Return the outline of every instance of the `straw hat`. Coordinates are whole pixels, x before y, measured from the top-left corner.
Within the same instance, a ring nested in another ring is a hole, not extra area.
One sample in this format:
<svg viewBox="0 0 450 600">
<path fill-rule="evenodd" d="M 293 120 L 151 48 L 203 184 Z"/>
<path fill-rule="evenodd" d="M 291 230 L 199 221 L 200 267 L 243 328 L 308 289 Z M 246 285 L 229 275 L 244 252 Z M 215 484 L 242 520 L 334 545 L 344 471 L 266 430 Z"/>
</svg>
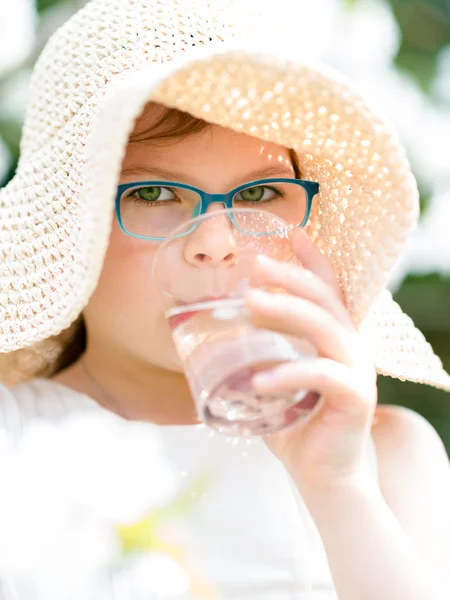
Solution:
<svg viewBox="0 0 450 600">
<path fill-rule="evenodd" d="M 374 111 L 346 78 L 325 66 L 280 54 L 265 55 L 249 33 L 257 28 L 252 3 L 210 0 L 92 0 L 52 36 L 40 57 L 33 73 L 17 175 L 0 193 L 0 377 L 3 382 L 23 381 L 50 367 L 71 335 L 73 326 L 94 290 L 102 267 L 113 216 L 113 200 L 127 140 L 136 119 L 149 99 L 190 113 L 196 117 L 296 150 L 303 178 L 320 182 L 320 195 L 315 199 L 307 233 L 331 262 L 345 294 L 353 320 L 370 345 L 379 373 L 435 386 L 450 391 L 450 378 L 433 350 L 386 290 L 390 273 L 418 221 L 419 207 L 417 187 L 404 151 L 394 132 Z M 280 48 L 275 38 L 261 32 L 262 45 Z"/>
</svg>

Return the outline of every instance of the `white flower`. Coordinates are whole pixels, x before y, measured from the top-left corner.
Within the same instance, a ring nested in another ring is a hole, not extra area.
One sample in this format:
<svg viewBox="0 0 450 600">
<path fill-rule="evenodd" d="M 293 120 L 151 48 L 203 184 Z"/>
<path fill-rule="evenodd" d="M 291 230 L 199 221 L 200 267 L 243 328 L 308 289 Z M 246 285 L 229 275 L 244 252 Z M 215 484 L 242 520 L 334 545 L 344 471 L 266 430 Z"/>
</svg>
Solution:
<svg viewBox="0 0 450 600">
<path fill-rule="evenodd" d="M 450 193 L 446 190 L 435 195 L 428 210 L 414 236 L 414 244 L 412 244 L 407 255 L 409 270 L 414 273 L 419 274 L 423 274 L 432 271 L 436 271 L 444 275 L 450 275 L 450 245 L 448 241 L 448 225 L 450 221 Z"/>
<path fill-rule="evenodd" d="M 398 25 L 390 5 L 386 2 L 378 0 L 368 0 L 358 3 L 350 10 L 343 10 L 341 3 L 340 10 L 335 12 L 334 23 L 327 36 L 328 47 L 322 56 L 323 60 L 355 78 L 363 78 L 367 75 L 370 79 L 378 71 L 390 66 L 393 58 L 397 52 L 401 39 Z M 319 20 L 316 27 L 320 27 Z"/>
<path fill-rule="evenodd" d="M 12 68 L 19 63 L 26 59 L 34 44 L 36 33 L 36 27 L 35 4 L 33 0 L 15 0 L 11 2 L 4 1 L 0 3 L 0 77 L 3 72 Z"/>
<path fill-rule="evenodd" d="M 8 77 L 2 84 L 2 92 L 0 100 L 0 111 L 2 118 L 6 118 L 14 121 L 18 123 L 22 122 L 24 115 L 28 98 L 29 87 L 31 79 L 31 69 L 21 68 Z"/>
<path fill-rule="evenodd" d="M 152 508 L 163 505 L 170 500 L 176 491 L 174 474 L 163 456 L 158 428 L 149 424 L 128 422 L 116 418 L 112 415 L 83 417 L 72 421 L 65 429 L 62 449 L 70 476 L 66 484 L 71 488 L 73 494 L 83 506 L 96 513 L 117 523 L 129 523 L 140 519 Z"/>
<path fill-rule="evenodd" d="M 184 568 L 176 561 L 170 557 L 159 552 L 152 552 L 134 557 L 120 575 L 115 577 L 115 584 L 119 589 L 119 597 L 122 597 L 120 591 L 122 590 L 127 593 L 127 597 L 133 598 L 135 600 L 143 598 L 148 599 L 154 596 L 158 598 L 166 596 L 174 596 L 183 595 L 187 593 L 189 589 L 189 578 Z"/>
<path fill-rule="evenodd" d="M 0 463 L 2 475 L 2 493 L 0 497 L 0 574 L 30 574 L 37 577 L 58 573 L 69 582 L 72 574 L 81 579 L 91 577 L 117 559 L 119 547 L 115 524 L 137 521 L 154 507 L 163 505 L 175 494 L 174 476 L 163 455 L 157 430 L 154 426 L 128 422 L 106 413 L 70 417 L 59 423 L 38 422 L 25 428 L 23 438 L 17 447 L 12 448 L 7 436 L 0 436 Z"/>
<path fill-rule="evenodd" d="M 43 424 L 32 428 L 25 436 L 23 443 L 16 449 L 2 455 L 2 494 L 0 498 L 0 572 L 10 574 L 32 574 L 38 576 L 45 574 L 77 572 L 80 577 L 85 577 L 114 558 L 118 546 L 114 544 L 112 526 L 104 520 L 93 521 L 89 514 L 77 504 L 64 480 L 64 462 L 58 450 L 59 431 L 53 426 Z"/>
</svg>

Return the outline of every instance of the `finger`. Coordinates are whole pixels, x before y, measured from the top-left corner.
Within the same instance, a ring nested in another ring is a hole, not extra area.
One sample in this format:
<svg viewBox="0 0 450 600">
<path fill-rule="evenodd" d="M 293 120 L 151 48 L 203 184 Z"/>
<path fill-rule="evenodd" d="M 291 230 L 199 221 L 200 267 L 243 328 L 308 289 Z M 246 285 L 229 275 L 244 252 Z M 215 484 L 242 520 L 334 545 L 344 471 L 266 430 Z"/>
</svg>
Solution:
<svg viewBox="0 0 450 600">
<path fill-rule="evenodd" d="M 264 284 L 280 287 L 296 296 L 300 296 L 323 307 L 330 312 L 342 323 L 350 329 L 354 329 L 354 324 L 347 310 L 342 302 L 340 294 L 336 294 L 335 288 L 323 280 L 313 272 L 295 264 L 278 261 L 260 254 L 256 262 L 256 269 L 252 278 L 251 283 L 256 286 Z"/>
<path fill-rule="evenodd" d="M 326 358 L 316 358 L 283 364 L 269 371 L 259 373 L 253 377 L 253 384 L 260 393 L 278 393 L 282 392 L 295 393 L 302 389 L 321 393 L 324 397 L 327 406 L 341 412 L 364 415 L 376 405 L 376 371 L 371 372 L 367 369 L 356 370 Z"/>
<path fill-rule="evenodd" d="M 257 289 L 250 289 L 246 296 L 247 307 L 252 311 L 251 319 L 259 326 L 306 338 L 315 346 L 321 355 L 351 366 L 355 365 L 358 358 L 359 350 L 358 337 L 356 332 L 350 330 L 341 323 L 327 310 L 305 299 L 287 294 L 272 293 Z"/>
<path fill-rule="evenodd" d="M 336 275 L 330 262 L 321 252 L 309 238 L 309 237 L 303 228 L 296 228 L 292 233 L 292 246 L 294 254 L 300 261 L 303 267 L 318 275 L 320 279 L 332 287 L 335 292 L 345 305 L 347 305 L 345 297 L 337 279 Z"/>
</svg>

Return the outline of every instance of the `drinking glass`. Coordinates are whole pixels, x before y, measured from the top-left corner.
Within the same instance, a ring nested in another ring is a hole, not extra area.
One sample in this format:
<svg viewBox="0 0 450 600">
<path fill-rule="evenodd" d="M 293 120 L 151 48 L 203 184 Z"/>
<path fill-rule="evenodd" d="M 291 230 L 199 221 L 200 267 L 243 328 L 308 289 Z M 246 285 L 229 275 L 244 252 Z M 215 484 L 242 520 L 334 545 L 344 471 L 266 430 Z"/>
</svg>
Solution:
<svg viewBox="0 0 450 600">
<path fill-rule="evenodd" d="M 292 226 L 276 215 L 260 209 L 245 208 L 233 209 L 214 210 L 186 222 L 176 228 L 157 250 L 153 266 L 153 278 L 163 297 L 165 313 L 201 421 L 224 434 L 232 436 L 266 435 L 282 429 L 307 416 L 318 403 L 319 394 L 312 390 L 301 389 L 291 393 L 284 392 L 268 394 L 261 393 L 254 388 L 252 380 L 255 374 L 286 363 L 316 356 L 317 352 L 309 341 L 300 337 L 267 329 L 258 325 L 252 320 L 244 300 L 245 293 L 255 284 L 251 280 L 256 258 L 260 254 L 287 262 L 295 260 L 291 245 Z M 257 286 L 281 294 L 286 290 L 268 286 Z"/>
</svg>

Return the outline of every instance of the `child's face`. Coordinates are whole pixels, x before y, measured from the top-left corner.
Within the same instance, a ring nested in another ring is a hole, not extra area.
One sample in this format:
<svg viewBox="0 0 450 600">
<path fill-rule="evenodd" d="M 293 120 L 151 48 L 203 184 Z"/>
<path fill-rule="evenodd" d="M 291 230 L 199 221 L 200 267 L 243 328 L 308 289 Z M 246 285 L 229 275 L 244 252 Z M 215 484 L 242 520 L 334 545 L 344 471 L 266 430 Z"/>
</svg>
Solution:
<svg viewBox="0 0 450 600">
<path fill-rule="evenodd" d="M 181 371 L 171 337 L 170 331 L 164 317 L 162 303 L 151 277 L 153 261 L 159 242 L 137 239 L 123 233 L 114 219 L 109 245 L 102 272 L 97 288 L 84 312 L 90 344 L 98 351 L 107 353 L 114 352 L 122 356 L 176 371 Z M 153 167 L 178 173 L 180 182 L 190 184 L 210 193 L 225 193 L 237 186 L 256 179 L 248 175 L 253 171 L 269 167 L 276 167 L 277 172 L 270 176 L 296 177 L 289 152 L 286 148 L 219 127 L 214 127 L 181 141 L 173 140 L 163 146 L 147 141 L 129 143 L 121 170 L 139 166 L 146 170 L 121 176 L 120 183 L 163 179 L 148 172 Z M 137 123 L 135 132 L 147 129 L 152 115 L 145 114 Z M 211 249 L 207 246 L 213 242 L 211 238 L 205 240 L 201 252 L 206 255 Z"/>
</svg>

